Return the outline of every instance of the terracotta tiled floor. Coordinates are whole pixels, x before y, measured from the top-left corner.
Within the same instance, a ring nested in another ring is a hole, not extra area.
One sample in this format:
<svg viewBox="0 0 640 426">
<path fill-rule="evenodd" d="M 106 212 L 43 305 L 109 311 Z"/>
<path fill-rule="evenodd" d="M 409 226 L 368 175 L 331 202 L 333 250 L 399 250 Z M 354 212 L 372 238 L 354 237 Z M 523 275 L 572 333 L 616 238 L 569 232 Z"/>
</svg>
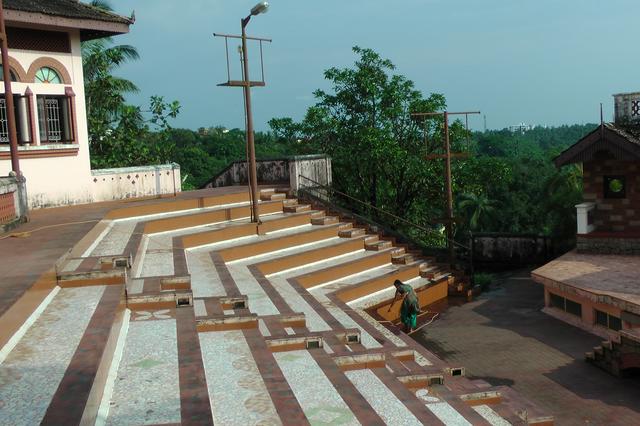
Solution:
<svg viewBox="0 0 640 426">
<path fill-rule="evenodd" d="M 640 425 L 640 378 L 622 380 L 609 375 L 583 361 L 584 353 L 603 340 L 539 312 L 543 305 L 543 287 L 528 278 L 528 270 L 506 276 L 498 288 L 482 296 L 480 300 L 458 307 L 452 307 L 432 326 L 418 338 L 426 347 L 449 363 L 464 365 L 468 375 L 483 379 L 494 385 L 508 385 L 555 417 L 558 425 Z"/>
</svg>

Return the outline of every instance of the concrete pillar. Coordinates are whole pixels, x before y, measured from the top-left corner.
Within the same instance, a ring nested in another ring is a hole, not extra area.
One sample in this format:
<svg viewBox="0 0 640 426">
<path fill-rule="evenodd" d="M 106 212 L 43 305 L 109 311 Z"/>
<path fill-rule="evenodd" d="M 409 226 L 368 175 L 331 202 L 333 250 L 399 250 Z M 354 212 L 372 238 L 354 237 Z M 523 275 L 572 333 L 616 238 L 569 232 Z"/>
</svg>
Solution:
<svg viewBox="0 0 640 426">
<path fill-rule="evenodd" d="M 595 209 L 596 204 L 592 202 L 586 202 L 575 206 L 577 210 L 577 234 L 582 235 L 591 233 L 595 230 L 595 226 L 589 220 L 589 213 Z"/>
</svg>

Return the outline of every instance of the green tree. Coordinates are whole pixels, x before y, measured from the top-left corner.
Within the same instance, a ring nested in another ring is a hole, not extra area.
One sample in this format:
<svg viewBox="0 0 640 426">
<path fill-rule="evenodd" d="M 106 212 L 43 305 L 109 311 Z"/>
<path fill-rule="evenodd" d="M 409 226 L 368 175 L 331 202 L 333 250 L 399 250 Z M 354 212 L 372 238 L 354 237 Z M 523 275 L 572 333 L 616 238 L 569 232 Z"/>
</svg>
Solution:
<svg viewBox="0 0 640 426">
<path fill-rule="evenodd" d="M 135 47 L 128 45 L 114 45 L 111 37 L 83 42 L 82 49 L 87 117 L 92 167 L 99 168 L 132 166 L 166 162 L 171 160 L 175 146 L 167 137 L 166 131 L 169 127 L 168 118 L 175 118 L 181 108 L 177 101 L 167 103 L 161 96 L 151 96 L 149 110 L 143 111 L 141 107 L 128 105 L 125 99 L 128 94 L 139 92 L 137 86 L 129 80 L 114 75 L 118 68 L 126 62 L 139 59 L 139 54 Z M 109 3 L 103 0 L 94 0 L 90 5 L 104 10 L 111 11 Z M 145 120 L 145 114 L 151 117 Z M 149 133 L 155 131 L 155 136 Z"/>
<path fill-rule="evenodd" d="M 352 68 L 330 68 L 323 74 L 332 86 L 332 91 L 318 90 L 314 92 L 317 103 L 307 111 L 304 121 L 296 124 L 290 118 L 278 118 L 269 122 L 276 138 L 299 141 L 306 146 L 303 150 L 327 153 L 332 157 L 334 174 L 340 178 L 333 180 L 338 189 L 378 207 L 405 217 L 412 216 L 423 216 L 424 210 L 433 210 L 434 206 L 422 202 L 423 199 L 432 199 L 442 190 L 433 178 L 439 167 L 435 163 L 426 165 L 423 157 L 424 149 L 421 123 L 411 117 L 411 113 L 440 110 L 445 107 L 444 95 L 433 94 L 425 98 L 414 86 L 413 82 L 400 75 L 392 74 L 395 68 L 392 62 L 383 58 L 371 49 L 354 47 L 353 51 L 358 57 Z M 432 131 L 438 126 L 429 126 Z"/>
<path fill-rule="evenodd" d="M 486 194 L 476 194 L 470 193 L 460 195 L 457 204 L 458 209 L 463 215 L 470 230 L 475 231 L 481 230 L 483 231 L 490 230 L 493 224 L 497 210 L 497 202 L 488 198 Z"/>
</svg>

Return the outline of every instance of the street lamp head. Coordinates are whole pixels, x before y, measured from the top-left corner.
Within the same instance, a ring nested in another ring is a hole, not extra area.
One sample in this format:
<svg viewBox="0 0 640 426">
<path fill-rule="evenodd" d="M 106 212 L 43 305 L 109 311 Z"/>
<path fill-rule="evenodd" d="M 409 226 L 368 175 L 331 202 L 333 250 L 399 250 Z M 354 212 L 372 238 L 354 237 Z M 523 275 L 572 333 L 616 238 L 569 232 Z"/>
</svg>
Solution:
<svg viewBox="0 0 640 426">
<path fill-rule="evenodd" d="M 269 4 L 266 0 L 255 5 L 251 10 L 251 16 L 255 16 L 267 12 L 269 7 Z"/>
</svg>

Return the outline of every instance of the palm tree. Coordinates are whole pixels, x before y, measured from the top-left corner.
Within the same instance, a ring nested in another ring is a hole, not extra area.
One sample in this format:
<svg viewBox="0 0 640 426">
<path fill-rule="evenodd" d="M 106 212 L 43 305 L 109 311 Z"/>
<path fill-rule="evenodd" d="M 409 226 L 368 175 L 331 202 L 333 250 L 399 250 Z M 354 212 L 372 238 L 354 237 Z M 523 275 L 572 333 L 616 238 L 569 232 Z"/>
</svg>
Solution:
<svg viewBox="0 0 640 426">
<path fill-rule="evenodd" d="M 107 126 L 117 119 L 125 106 L 125 96 L 130 93 L 134 93 L 140 91 L 132 81 L 112 75 L 114 71 L 120 66 L 128 61 L 139 59 L 139 54 L 135 47 L 128 45 L 114 45 L 111 37 L 83 42 L 82 50 L 85 90 L 85 95 L 87 106 L 87 113 L 90 125 L 100 127 Z M 93 0 L 89 5 L 107 11 L 113 10 L 106 0 Z"/>
<path fill-rule="evenodd" d="M 458 208 L 466 219 L 467 224 L 471 230 L 475 231 L 480 229 L 483 230 L 491 226 L 496 212 L 497 202 L 488 198 L 485 194 L 476 194 L 471 193 L 467 194 L 462 194 L 458 199 Z"/>
</svg>

